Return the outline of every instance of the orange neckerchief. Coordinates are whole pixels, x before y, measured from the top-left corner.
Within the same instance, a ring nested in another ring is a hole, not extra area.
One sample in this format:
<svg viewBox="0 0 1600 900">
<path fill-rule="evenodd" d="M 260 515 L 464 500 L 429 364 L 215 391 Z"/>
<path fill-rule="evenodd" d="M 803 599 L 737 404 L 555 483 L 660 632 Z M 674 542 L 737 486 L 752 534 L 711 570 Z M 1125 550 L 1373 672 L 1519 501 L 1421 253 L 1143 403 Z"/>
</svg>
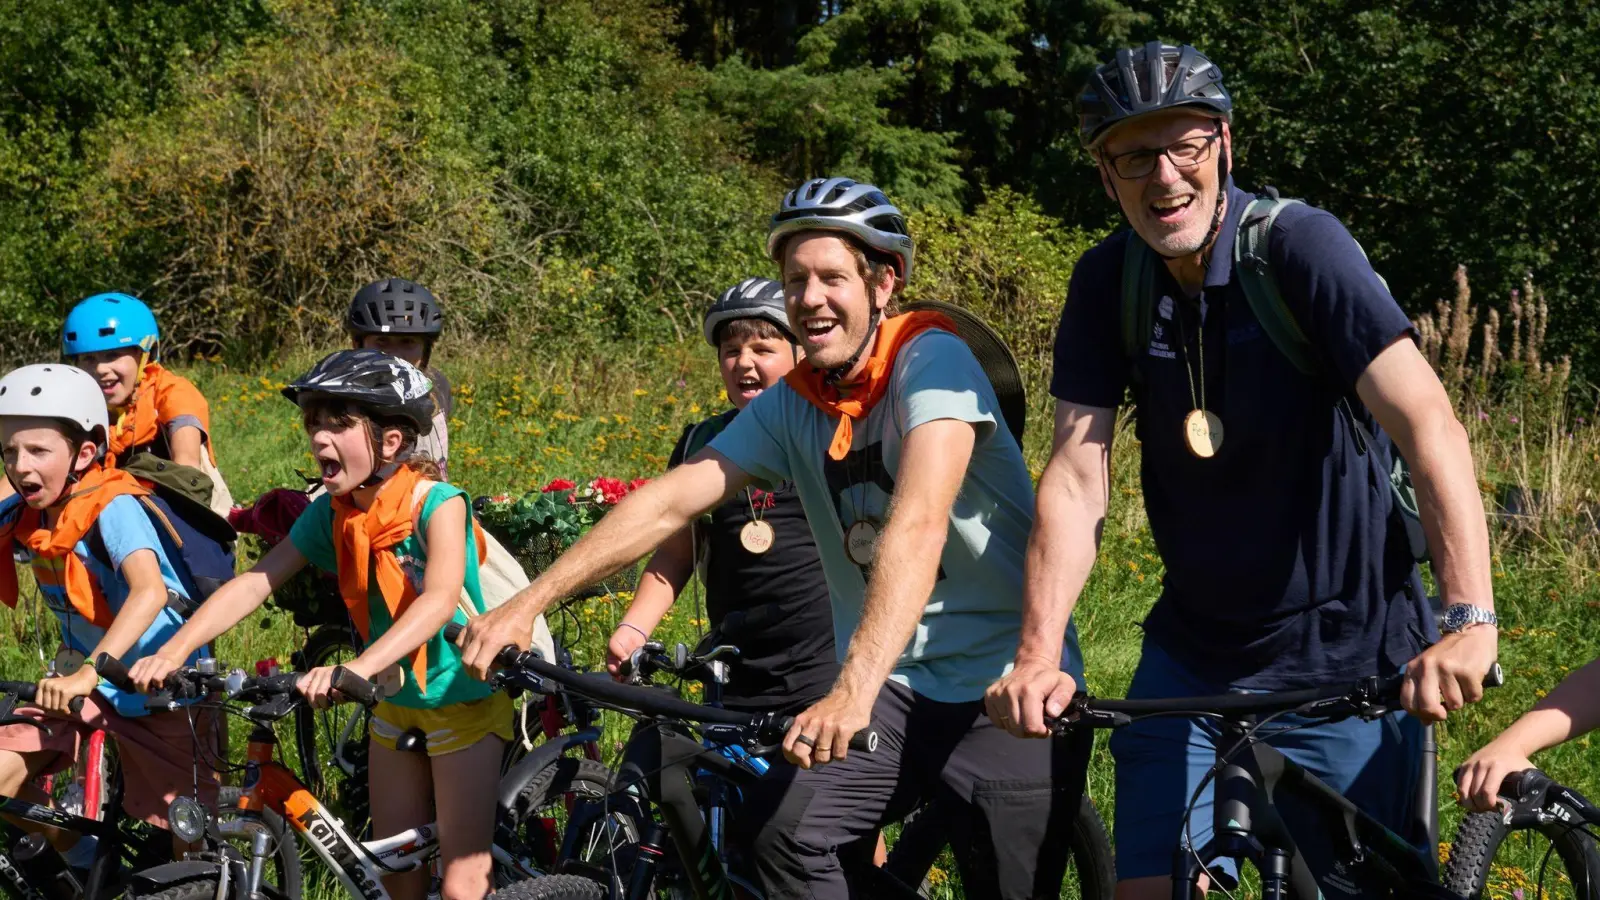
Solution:
<svg viewBox="0 0 1600 900">
<path fill-rule="evenodd" d="M 88 470 L 72 488 L 53 528 L 44 528 L 42 511 L 23 506 L 20 515 L 9 523 L 0 523 L 0 548 L 8 548 L 13 540 L 19 541 L 36 555 L 49 559 L 63 558 L 63 586 L 73 608 L 94 626 L 109 629 L 114 617 L 104 596 L 90 577 L 88 569 L 73 551 L 111 501 L 121 495 L 143 496 L 150 493 L 128 473 L 96 465 Z M 0 563 L 0 601 L 14 609 L 18 601 L 19 589 L 15 565 L 6 560 Z"/>
<path fill-rule="evenodd" d="M 109 431 L 107 465 L 113 465 L 132 449 L 151 444 L 159 437 L 160 409 L 164 401 L 173 400 L 197 407 L 192 412 L 204 423 L 208 417 L 201 406 L 203 399 L 191 384 L 164 369 L 159 363 L 151 362 L 143 366 L 140 378 L 136 386 L 131 409 L 126 410 Z M 208 435 L 207 450 L 215 463 Z"/>
<path fill-rule="evenodd" d="M 392 550 L 414 532 L 413 501 L 415 488 L 421 477 L 414 469 L 401 465 L 380 487 L 369 510 L 362 511 L 346 496 L 333 496 L 333 534 L 340 592 L 353 621 L 364 640 L 370 640 L 369 586 L 375 561 L 377 586 L 393 621 L 397 620 L 417 596 Z M 413 655 L 413 670 L 420 689 L 425 689 L 427 666 L 425 643 Z"/>
<path fill-rule="evenodd" d="M 910 339 L 927 330 L 936 328 L 955 333 L 955 325 L 945 316 L 936 312 L 917 311 L 883 320 L 879 326 L 874 349 L 859 377 L 853 381 L 839 385 L 827 385 L 824 372 L 813 367 L 809 360 L 803 360 L 785 376 L 785 381 L 801 396 L 830 416 L 837 416 L 840 420 L 828 451 L 830 459 L 842 461 L 849 452 L 853 439 L 853 420 L 865 418 L 886 392 L 898 352 Z M 840 387 L 849 389 L 848 397 L 841 392 Z"/>
</svg>

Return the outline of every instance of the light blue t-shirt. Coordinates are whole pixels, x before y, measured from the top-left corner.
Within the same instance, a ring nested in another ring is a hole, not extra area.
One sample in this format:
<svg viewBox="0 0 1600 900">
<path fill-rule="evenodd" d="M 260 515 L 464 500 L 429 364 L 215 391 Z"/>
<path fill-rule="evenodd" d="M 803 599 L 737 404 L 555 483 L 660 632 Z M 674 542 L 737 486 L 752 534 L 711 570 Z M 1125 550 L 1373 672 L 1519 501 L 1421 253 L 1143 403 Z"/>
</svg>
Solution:
<svg viewBox="0 0 1600 900">
<path fill-rule="evenodd" d="M 869 568 L 857 565 L 846 553 L 845 536 L 850 525 L 865 517 L 882 529 L 898 472 L 904 436 L 923 423 L 950 418 L 976 425 L 976 444 L 960 491 L 953 505 L 935 586 L 912 639 L 890 677 L 933 701 L 956 702 L 980 699 L 988 686 L 1010 670 L 1020 635 L 1025 550 L 1035 510 L 1032 483 L 1019 447 L 1001 421 L 991 384 L 966 344 L 948 332 L 933 330 L 914 337 L 900 350 L 887 392 L 863 422 L 855 423 L 852 449 L 842 462 L 826 456 L 838 423 L 783 383 L 764 391 L 708 445 L 745 472 L 767 482 L 793 481 L 802 501 L 830 587 L 837 652 L 842 661 L 860 620 Z M 1074 628 L 1069 621 L 1062 667 L 1081 682 L 1083 666 Z"/>
<path fill-rule="evenodd" d="M 125 559 L 141 549 L 155 552 L 166 589 L 185 599 L 189 598 L 169 559 L 178 549 L 168 547 L 135 496 L 123 495 L 110 500 L 94 524 L 103 541 L 112 566 L 108 569 L 89 549 L 87 540 L 80 540 L 73 551 L 105 599 L 114 616 L 119 614 L 131 590 L 119 571 Z M 60 620 L 63 644 L 85 656 L 104 638 L 105 630 L 90 623 L 71 604 L 62 585 L 64 561 L 37 556 L 23 548 L 46 605 Z M 121 659 L 127 665 L 158 651 L 185 622 L 171 607 L 163 607 L 154 621 Z M 120 715 L 134 717 L 148 714 L 145 695 L 121 691 L 102 680 L 98 689 Z M 199 658 L 212 656 L 209 645 L 189 657 L 185 664 L 194 665 Z M 0 504 L 0 518 L 10 515 L 17 498 L 13 497 Z"/>
</svg>

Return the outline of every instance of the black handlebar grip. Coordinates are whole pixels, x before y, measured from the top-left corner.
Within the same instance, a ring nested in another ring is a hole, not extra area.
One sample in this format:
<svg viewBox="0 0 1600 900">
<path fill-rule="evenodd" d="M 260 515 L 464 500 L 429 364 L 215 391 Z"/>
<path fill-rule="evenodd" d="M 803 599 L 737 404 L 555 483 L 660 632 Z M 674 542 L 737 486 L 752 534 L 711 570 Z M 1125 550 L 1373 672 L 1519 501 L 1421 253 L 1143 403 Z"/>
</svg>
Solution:
<svg viewBox="0 0 1600 900">
<path fill-rule="evenodd" d="M 120 690 L 136 692 L 137 688 L 130 679 L 128 669 L 120 660 L 105 653 L 100 653 L 95 657 L 94 666 L 97 673 L 104 679 Z"/>
<path fill-rule="evenodd" d="M 1538 769 L 1527 769 L 1505 776 L 1499 792 L 1502 796 L 1524 800 L 1547 791 L 1554 781 Z"/>
<path fill-rule="evenodd" d="M 74 714 L 81 714 L 87 698 L 86 696 L 78 696 L 71 699 L 68 705 L 70 711 Z"/>
<path fill-rule="evenodd" d="M 877 731 L 869 726 L 852 736 L 848 744 L 850 750 L 867 753 L 875 753 L 879 742 L 879 736 Z"/>
<path fill-rule="evenodd" d="M 369 708 L 377 705 L 383 698 L 383 691 L 380 686 L 350 671 L 341 665 L 335 667 L 331 683 L 332 687 L 344 696 Z"/>
<path fill-rule="evenodd" d="M 1505 683 L 1504 671 L 1499 663 L 1495 662 L 1484 678 L 1482 684 L 1483 688 L 1495 688 L 1502 687 Z"/>
<path fill-rule="evenodd" d="M 464 630 L 465 626 L 455 622 L 446 623 L 443 634 L 447 641 L 454 644 L 458 641 L 459 637 Z"/>
</svg>

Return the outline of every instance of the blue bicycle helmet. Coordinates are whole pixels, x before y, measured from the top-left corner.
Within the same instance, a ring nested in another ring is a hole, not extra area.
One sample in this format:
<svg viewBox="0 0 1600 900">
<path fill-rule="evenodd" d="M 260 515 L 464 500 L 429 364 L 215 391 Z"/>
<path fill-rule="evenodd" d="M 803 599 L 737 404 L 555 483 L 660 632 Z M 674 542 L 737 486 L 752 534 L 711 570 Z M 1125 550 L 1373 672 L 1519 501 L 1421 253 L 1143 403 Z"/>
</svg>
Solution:
<svg viewBox="0 0 1600 900">
<path fill-rule="evenodd" d="M 66 357 L 117 349 L 136 347 L 146 352 L 151 351 L 160 339 L 160 331 L 154 315 L 145 303 L 125 293 L 104 293 L 92 296 L 79 302 L 67 315 L 62 331 L 62 354 Z"/>
</svg>

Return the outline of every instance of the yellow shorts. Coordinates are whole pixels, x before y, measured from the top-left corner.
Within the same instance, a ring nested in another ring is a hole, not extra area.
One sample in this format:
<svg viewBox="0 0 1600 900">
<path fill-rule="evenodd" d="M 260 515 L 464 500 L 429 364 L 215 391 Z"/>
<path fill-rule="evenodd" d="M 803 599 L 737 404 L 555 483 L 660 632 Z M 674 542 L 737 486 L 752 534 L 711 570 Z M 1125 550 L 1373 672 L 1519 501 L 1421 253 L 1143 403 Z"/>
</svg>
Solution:
<svg viewBox="0 0 1600 900">
<path fill-rule="evenodd" d="M 417 729 L 426 735 L 426 754 L 432 758 L 472 747 L 487 736 L 493 735 L 509 742 L 513 737 L 514 703 L 507 694 L 497 691 L 487 697 L 479 700 L 430 709 L 421 709 L 397 706 L 385 701 L 374 708 L 370 724 L 370 736 L 375 743 L 392 750 L 397 750 L 397 739 L 410 730 Z"/>
</svg>

